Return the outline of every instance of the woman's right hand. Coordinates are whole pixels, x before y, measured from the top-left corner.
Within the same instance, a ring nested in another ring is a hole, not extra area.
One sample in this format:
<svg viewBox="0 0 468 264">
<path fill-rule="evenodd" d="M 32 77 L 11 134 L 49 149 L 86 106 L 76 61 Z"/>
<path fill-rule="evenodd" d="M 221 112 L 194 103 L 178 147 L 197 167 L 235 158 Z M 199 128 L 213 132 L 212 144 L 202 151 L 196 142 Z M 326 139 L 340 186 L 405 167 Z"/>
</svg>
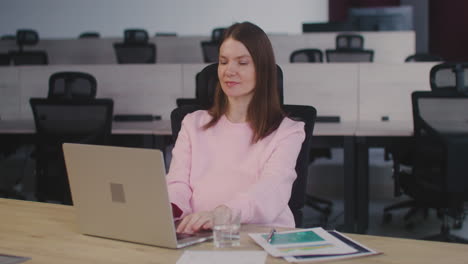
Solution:
<svg viewBox="0 0 468 264">
<path fill-rule="evenodd" d="M 221 205 L 210 211 L 204 211 L 190 214 L 184 217 L 178 226 L 176 232 L 181 233 L 192 234 L 201 230 L 212 229 L 213 227 L 213 222 L 215 213 L 225 213 L 230 215 L 231 209 L 225 205 Z"/>
</svg>

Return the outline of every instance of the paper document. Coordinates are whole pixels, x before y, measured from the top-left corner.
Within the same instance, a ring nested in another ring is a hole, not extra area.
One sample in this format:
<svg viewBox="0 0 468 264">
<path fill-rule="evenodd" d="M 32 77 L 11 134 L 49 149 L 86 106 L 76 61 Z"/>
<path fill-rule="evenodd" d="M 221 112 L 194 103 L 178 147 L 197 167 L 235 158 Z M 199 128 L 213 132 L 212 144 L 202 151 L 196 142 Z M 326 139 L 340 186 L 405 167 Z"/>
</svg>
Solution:
<svg viewBox="0 0 468 264">
<path fill-rule="evenodd" d="M 238 250 L 220 251 L 194 251 L 186 250 L 176 263 L 177 264 L 217 264 L 221 263 L 226 264 L 265 264 L 267 254 L 263 251 L 242 251 Z"/>
<path fill-rule="evenodd" d="M 248 235 L 271 255 L 275 257 L 297 256 L 304 255 L 318 255 L 341 254 L 348 254 L 357 252 L 357 249 L 348 245 L 329 233 L 321 227 L 317 228 L 303 229 L 275 233 L 269 244 L 268 240 L 268 233 L 253 233 Z"/>
<path fill-rule="evenodd" d="M 328 231 L 329 233 L 342 241 L 357 250 L 357 252 L 348 254 L 330 255 L 320 255 L 298 256 L 293 256 L 285 257 L 283 258 L 289 262 L 312 262 L 316 261 L 335 260 L 351 258 L 361 257 L 381 254 L 381 253 L 373 250 L 351 239 L 336 231 Z"/>
<path fill-rule="evenodd" d="M 11 255 L 0 254 L 0 264 L 15 264 L 24 262 L 28 260 L 30 260 L 30 258 L 26 257 L 13 256 Z"/>
</svg>

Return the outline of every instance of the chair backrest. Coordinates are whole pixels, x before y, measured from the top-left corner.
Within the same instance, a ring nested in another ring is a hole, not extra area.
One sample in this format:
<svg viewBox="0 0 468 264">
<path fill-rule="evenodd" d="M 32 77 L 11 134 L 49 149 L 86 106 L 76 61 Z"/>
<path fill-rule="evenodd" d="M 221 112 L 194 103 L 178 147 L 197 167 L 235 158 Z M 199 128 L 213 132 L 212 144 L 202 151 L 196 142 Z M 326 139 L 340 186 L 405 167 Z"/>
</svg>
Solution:
<svg viewBox="0 0 468 264">
<path fill-rule="evenodd" d="M 415 53 L 415 54 L 408 56 L 405 60 L 405 62 L 442 62 L 443 60 L 443 58 L 439 56 L 428 53 Z"/>
<path fill-rule="evenodd" d="M 108 144 L 111 132 L 113 109 L 113 101 L 109 99 L 81 100 L 56 100 L 41 98 L 31 98 L 30 103 L 35 121 L 36 133 L 37 181 L 37 195 L 40 200 L 56 200 L 67 204 L 71 204 L 71 199 L 62 151 L 62 143 L 69 142 L 88 144 Z"/>
<path fill-rule="evenodd" d="M 0 53 L 0 66 L 6 66 L 10 65 L 10 55 L 7 53 Z"/>
<path fill-rule="evenodd" d="M 305 123 L 304 129 L 306 137 L 302 144 L 300 152 L 298 156 L 295 169 L 297 174 L 297 178 L 293 184 L 291 195 L 288 205 L 293 213 L 295 219 L 296 227 L 302 226 L 302 219 L 303 215 L 302 210 L 305 204 L 305 199 L 308 174 L 309 157 L 312 135 L 316 118 L 316 110 L 313 106 L 295 105 L 283 105 L 282 107 L 287 116 L 292 119 L 297 121 L 301 121 Z M 171 113 L 171 119 L 172 135 L 175 142 L 180 130 L 182 121 L 186 115 L 195 111 L 203 109 L 201 106 L 195 105 L 186 105 L 174 109 Z"/>
<path fill-rule="evenodd" d="M 290 63 L 302 62 L 315 63 L 319 62 L 323 62 L 323 52 L 319 49 L 300 49 L 292 52 L 290 56 Z"/>
<path fill-rule="evenodd" d="M 48 99 L 92 99 L 96 97 L 97 83 L 96 78 L 90 74 L 82 72 L 58 72 L 51 75 L 49 79 L 49 84 Z"/>
<path fill-rule="evenodd" d="M 362 35 L 356 34 L 338 34 L 335 39 L 336 45 L 335 49 L 363 49 L 364 47 L 364 39 Z"/>
<path fill-rule="evenodd" d="M 100 38 L 100 33 L 98 32 L 90 31 L 88 32 L 84 32 L 80 34 L 78 38 Z"/>
<path fill-rule="evenodd" d="M 220 43 L 224 35 L 226 28 L 220 27 L 218 28 L 214 28 L 212 31 L 211 37 L 211 41 Z"/>
<path fill-rule="evenodd" d="M 205 63 L 213 63 L 218 61 L 219 59 L 219 42 L 211 41 L 201 41 L 201 45 L 203 57 Z"/>
<path fill-rule="evenodd" d="M 201 106 L 205 109 L 207 109 L 212 106 L 213 103 L 216 86 L 219 81 L 217 71 L 218 63 L 214 63 L 205 67 L 201 72 L 197 73 L 196 78 L 196 98 Z M 279 91 L 280 103 L 283 104 L 283 73 L 281 68 L 277 65 L 277 78 L 278 87 Z"/>
<path fill-rule="evenodd" d="M 25 45 L 32 45 L 30 46 L 36 45 L 39 41 L 39 35 L 37 32 L 37 31 L 29 29 L 21 29 L 16 31 L 16 40 L 18 47 L 19 45 L 20 51 L 21 51 Z"/>
<path fill-rule="evenodd" d="M 149 39 L 147 31 L 142 29 L 128 29 L 124 31 L 124 43 L 114 43 L 114 49 L 116 56 L 118 64 L 141 63 L 147 63 L 151 64 L 156 62 L 156 44 L 147 42 Z"/>
<path fill-rule="evenodd" d="M 425 174 L 438 172 L 439 176 L 436 186 L 445 192 L 457 193 L 464 194 L 466 199 L 468 192 L 468 179 L 465 174 L 468 169 L 468 125 L 467 121 L 468 95 L 460 93 L 450 92 L 418 91 L 412 93 L 413 119 L 414 125 L 415 145 L 417 150 L 414 173 L 418 173 L 418 170 L 424 170 Z M 422 175 L 427 179 L 428 175 Z"/>
<path fill-rule="evenodd" d="M 339 50 L 341 49 L 329 50 L 330 49 L 326 50 L 326 58 L 327 62 L 373 62 L 374 55 L 374 51 L 372 50 Z"/>
<path fill-rule="evenodd" d="M 468 94 L 468 84 L 466 83 L 468 80 L 468 63 L 452 63 L 446 62 L 444 63 L 438 64 L 432 67 L 430 71 L 430 86 L 432 91 L 445 91 L 450 92 L 463 93 Z"/>
</svg>

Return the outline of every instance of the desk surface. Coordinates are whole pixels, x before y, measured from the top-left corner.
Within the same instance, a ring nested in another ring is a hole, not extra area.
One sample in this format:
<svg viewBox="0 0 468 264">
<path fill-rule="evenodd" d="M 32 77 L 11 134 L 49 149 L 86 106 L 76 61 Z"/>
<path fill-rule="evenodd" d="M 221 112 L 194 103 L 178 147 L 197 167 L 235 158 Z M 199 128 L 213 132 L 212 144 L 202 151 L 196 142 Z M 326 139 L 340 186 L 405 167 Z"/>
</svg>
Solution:
<svg viewBox="0 0 468 264">
<path fill-rule="evenodd" d="M 136 121 L 120 122 L 112 122 L 112 134 L 141 134 L 164 135 L 171 135 L 171 122 L 168 120 L 157 120 L 149 122 Z M 35 129 L 34 120 L 0 120 L 0 133 L 7 134 L 30 134 L 35 133 Z"/>
<path fill-rule="evenodd" d="M 33 258 L 26 263 L 45 263 L 49 264 L 60 263 L 107 263 L 175 263 L 184 250 L 173 250 L 83 235 L 78 233 L 75 219 L 74 208 L 70 206 L 5 199 L 0 199 L 0 254 L 6 254 L 29 257 Z M 352 238 L 376 250 L 384 252 L 382 255 L 334 262 L 329 263 L 380 263 L 384 264 L 397 263 L 460 263 L 466 262 L 466 245 L 373 236 L 348 234 Z M 265 227 L 247 225 L 242 227 L 241 234 L 241 247 L 232 250 L 262 250 L 248 237 L 247 232 L 267 232 L 269 228 Z M 186 248 L 190 250 L 216 250 L 210 241 Z M 266 263 L 287 263 L 286 261 L 268 256 Z"/>
<path fill-rule="evenodd" d="M 135 122 L 131 121 L 127 122 L 113 122 L 112 133 L 115 134 L 141 134 L 164 135 L 172 135 L 171 126 L 171 122 L 168 120 L 156 120 L 151 122 Z M 320 136 L 353 136 L 357 126 L 356 122 L 342 122 L 338 123 L 316 123 L 315 125 L 313 134 Z M 35 132 L 34 120 L 0 120 L 0 134 L 31 134 Z"/>
</svg>

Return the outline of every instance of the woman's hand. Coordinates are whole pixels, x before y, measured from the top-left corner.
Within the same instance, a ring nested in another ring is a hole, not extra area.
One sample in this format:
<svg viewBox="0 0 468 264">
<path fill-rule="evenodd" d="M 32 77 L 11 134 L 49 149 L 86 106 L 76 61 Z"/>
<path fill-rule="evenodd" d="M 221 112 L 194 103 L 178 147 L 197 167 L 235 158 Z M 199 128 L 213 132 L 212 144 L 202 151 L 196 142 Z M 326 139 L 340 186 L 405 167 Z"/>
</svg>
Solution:
<svg viewBox="0 0 468 264">
<path fill-rule="evenodd" d="M 183 233 L 192 234 L 201 230 L 212 229 L 214 216 L 217 212 L 218 213 L 224 212 L 230 215 L 231 209 L 225 205 L 221 205 L 210 211 L 204 211 L 195 213 L 185 216 L 178 226 L 176 231 L 179 233 Z"/>
</svg>

